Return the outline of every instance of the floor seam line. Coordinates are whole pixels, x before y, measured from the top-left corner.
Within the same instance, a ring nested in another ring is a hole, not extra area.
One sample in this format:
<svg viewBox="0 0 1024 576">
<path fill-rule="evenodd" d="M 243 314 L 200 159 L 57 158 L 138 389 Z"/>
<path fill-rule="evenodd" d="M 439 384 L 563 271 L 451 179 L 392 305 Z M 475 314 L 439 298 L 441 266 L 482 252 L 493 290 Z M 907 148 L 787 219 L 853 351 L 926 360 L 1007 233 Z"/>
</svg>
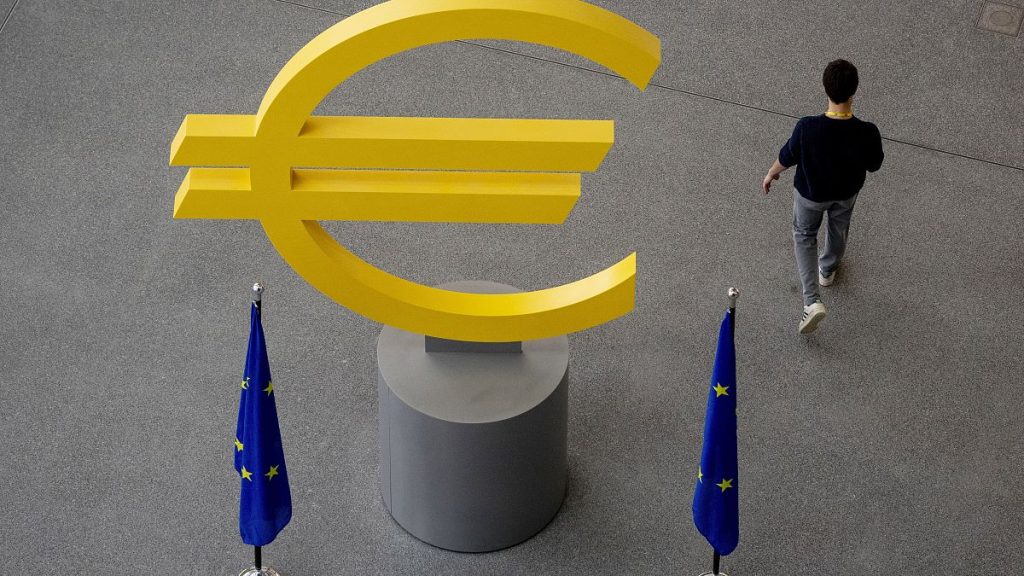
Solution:
<svg viewBox="0 0 1024 576">
<path fill-rule="evenodd" d="M 795 115 L 687 90 L 667 85 L 650 82 L 649 86 L 721 103 L 797 120 L 801 117 Z M 625 79 L 619 75 L 609 72 L 523 53 L 466 40 L 456 40 L 455 42 L 522 57 L 615 78 Z M 882 140 L 889 142 L 948 155 L 959 158 L 988 164 L 1017 171 L 1024 172 L 1024 167 L 1013 165 L 937 148 L 892 137 L 882 136 Z M 311 6 L 288 0 L 271 0 L 279 3 L 292 5 L 344 17 L 351 15 L 331 10 Z"/>
<path fill-rule="evenodd" d="M 272 0 L 272 1 L 280 3 L 308 9 L 312 10 L 345 17 L 352 15 L 338 12 L 328 9 L 317 7 L 299 3 L 287 0 Z"/>
<path fill-rule="evenodd" d="M 0 23 L 0 33 L 2 33 L 6 25 L 18 4 L 19 4 L 20 0 L 16 0 L 12 6 L 5 17 L 2 23 Z"/>
</svg>

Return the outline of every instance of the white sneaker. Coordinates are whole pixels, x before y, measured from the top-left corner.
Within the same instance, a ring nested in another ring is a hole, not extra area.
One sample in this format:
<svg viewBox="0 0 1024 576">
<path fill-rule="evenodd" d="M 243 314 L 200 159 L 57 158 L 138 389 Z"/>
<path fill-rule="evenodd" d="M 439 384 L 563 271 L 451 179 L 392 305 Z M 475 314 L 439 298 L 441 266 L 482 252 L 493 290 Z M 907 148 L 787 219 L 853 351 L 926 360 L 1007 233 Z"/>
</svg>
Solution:
<svg viewBox="0 0 1024 576">
<path fill-rule="evenodd" d="M 818 282 L 820 286 L 825 287 L 831 286 L 834 283 L 836 275 L 836 269 L 828 276 L 823 276 L 819 268 Z"/>
<path fill-rule="evenodd" d="M 818 325 L 826 316 L 826 310 L 824 305 L 819 301 L 804 307 L 802 319 L 799 325 L 799 334 L 808 334 L 813 332 L 817 329 Z"/>
</svg>

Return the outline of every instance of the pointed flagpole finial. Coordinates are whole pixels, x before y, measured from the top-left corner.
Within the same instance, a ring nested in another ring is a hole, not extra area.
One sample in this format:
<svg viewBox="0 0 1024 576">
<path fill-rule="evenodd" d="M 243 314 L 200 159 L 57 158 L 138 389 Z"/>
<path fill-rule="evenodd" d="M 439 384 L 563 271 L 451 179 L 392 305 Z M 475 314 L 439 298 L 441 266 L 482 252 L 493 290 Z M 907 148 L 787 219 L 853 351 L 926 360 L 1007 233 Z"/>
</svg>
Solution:
<svg viewBox="0 0 1024 576">
<path fill-rule="evenodd" d="M 733 287 L 730 287 L 727 292 L 729 300 L 729 308 L 736 308 L 736 302 L 740 294 L 739 290 Z"/>
<path fill-rule="evenodd" d="M 257 282 L 253 284 L 252 288 L 253 298 L 253 302 L 256 307 L 257 311 L 262 312 L 262 294 L 264 291 L 263 285 Z"/>
</svg>

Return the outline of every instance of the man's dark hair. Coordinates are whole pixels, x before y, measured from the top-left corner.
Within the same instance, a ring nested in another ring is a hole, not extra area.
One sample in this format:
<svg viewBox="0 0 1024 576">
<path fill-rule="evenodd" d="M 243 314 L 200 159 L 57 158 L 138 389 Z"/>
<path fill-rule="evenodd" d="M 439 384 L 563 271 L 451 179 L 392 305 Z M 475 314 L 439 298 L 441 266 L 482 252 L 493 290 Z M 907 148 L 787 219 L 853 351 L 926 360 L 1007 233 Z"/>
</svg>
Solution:
<svg viewBox="0 0 1024 576">
<path fill-rule="evenodd" d="M 847 102 L 856 92 L 859 81 L 857 69 L 853 64 L 843 59 L 838 59 L 829 63 L 826 67 L 823 74 L 823 84 L 829 99 L 834 103 L 839 104 Z"/>
</svg>

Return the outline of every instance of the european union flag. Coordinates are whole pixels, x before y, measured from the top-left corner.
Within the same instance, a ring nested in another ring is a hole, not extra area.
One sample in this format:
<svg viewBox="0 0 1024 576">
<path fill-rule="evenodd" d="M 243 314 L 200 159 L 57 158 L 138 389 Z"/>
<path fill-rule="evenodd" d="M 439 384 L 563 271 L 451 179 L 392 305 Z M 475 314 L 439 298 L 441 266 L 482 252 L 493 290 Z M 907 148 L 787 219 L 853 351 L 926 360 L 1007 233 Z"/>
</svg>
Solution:
<svg viewBox="0 0 1024 576">
<path fill-rule="evenodd" d="M 739 538 L 738 497 L 738 471 L 736 393 L 736 369 L 732 311 L 728 311 L 721 325 L 707 405 L 704 432 L 704 442 L 692 508 L 695 525 L 718 554 L 726 556 L 736 548 Z"/>
<path fill-rule="evenodd" d="M 259 310 L 253 302 L 247 355 L 241 389 L 234 455 L 235 468 L 241 478 L 241 490 L 239 526 L 243 543 L 253 546 L 263 546 L 270 543 L 291 519 L 292 507 L 271 375 Z"/>
</svg>

